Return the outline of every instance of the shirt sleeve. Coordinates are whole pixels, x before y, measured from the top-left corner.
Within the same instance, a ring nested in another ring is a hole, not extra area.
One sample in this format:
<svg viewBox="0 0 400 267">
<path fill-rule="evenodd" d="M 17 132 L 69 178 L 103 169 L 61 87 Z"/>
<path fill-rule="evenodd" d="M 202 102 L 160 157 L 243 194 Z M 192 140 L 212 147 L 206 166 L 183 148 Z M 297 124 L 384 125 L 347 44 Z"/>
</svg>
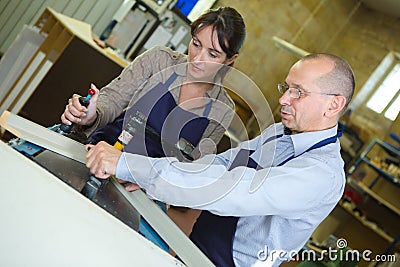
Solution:
<svg viewBox="0 0 400 267">
<path fill-rule="evenodd" d="M 152 162 L 158 159 L 138 155 L 125 152 L 123 152 L 118 162 L 116 172 L 116 176 L 120 179 L 131 182 L 138 183 L 131 171 L 138 167 L 140 164 L 148 170 L 152 170 Z M 211 163 L 224 166 L 225 169 L 230 168 L 229 167 L 234 160 L 237 153 L 242 149 L 250 149 L 255 150 L 260 143 L 260 136 L 259 136 L 251 140 L 242 142 L 238 147 L 232 148 L 217 155 L 211 154 L 205 156 L 192 163 L 206 166 Z M 162 158 L 169 162 L 174 162 L 177 160 L 173 158 Z M 136 164 L 137 161 L 140 161 L 140 163 Z M 146 173 L 141 174 L 146 176 Z M 190 166 L 189 164 L 184 166 Z"/>
<path fill-rule="evenodd" d="M 149 158 L 138 155 L 124 153 L 125 175 L 129 172 L 129 176 L 144 189 L 150 197 L 178 206 L 183 206 L 210 211 L 216 214 L 224 216 L 240 216 L 279 215 L 286 218 L 300 218 L 306 210 L 317 209 L 320 204 L 329 197 L 329 192 L 335 191 L 335 195 L 340 195 L 341 185 L 341 179 L 324 163 L 316 157 L 298 157 L 279 167 L 273 167 L 260 170 L 244 167 L 237 167 L 230 171 L 228 167 L 232 160 L 232 149 L 220 155 L 208 155 L 192 163 L 183 163 L 173 158 Z"/>
</svg>

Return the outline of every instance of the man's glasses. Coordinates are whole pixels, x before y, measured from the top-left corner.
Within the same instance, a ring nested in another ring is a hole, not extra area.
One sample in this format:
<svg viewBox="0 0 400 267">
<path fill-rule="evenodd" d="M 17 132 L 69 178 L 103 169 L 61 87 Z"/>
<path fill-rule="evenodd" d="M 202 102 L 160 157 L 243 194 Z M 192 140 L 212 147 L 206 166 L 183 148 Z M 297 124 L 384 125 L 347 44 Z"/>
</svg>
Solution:
<svg viewBox="0 0 400 267">
<path fill-rule="evenodd" d="M 337 96 L 340 94 L 333 94 L 318 92 L 309 92 L 302 90 L 298 88 L 293 87 L 289 87 L 288 85 L 284 83 L 285 84 L 278 84 L 278 86 L 277 88 L 280 93 L 283 94 L 287 91 L 289 91 L 289 96 L 296 99 L 300 98 L 301 94 L 316 94 L 332 96 Z"/>
</svg>

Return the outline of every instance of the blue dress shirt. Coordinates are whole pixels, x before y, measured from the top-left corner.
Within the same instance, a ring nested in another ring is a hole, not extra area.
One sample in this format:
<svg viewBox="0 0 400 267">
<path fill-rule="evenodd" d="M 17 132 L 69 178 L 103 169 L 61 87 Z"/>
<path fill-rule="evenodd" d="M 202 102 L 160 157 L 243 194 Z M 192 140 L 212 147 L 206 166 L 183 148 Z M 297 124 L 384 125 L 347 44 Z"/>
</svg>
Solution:
<svg viewBox="0 0 400 267">
<path fill-rule="evenodd" d="M 343 194 L 345 179 L 339 141 L 308 151 L 310 147 L 323 140 L 336 135 L 337 126 L 327 130 L 275 137 L 283 133 L 283 124 L 277 123 L 270 126 L 254 139 L 243 142 L 237 147 L 216 155 L 208 155 L 191 163 L 183 163 L 174 158 L 150 158 L 124 152 L 118 163 L 116 177 L 139 184 L 150 197 L 178 206 L 185 206 L 209 211 L 218 215 L 240 217 L 238 222 L 233 244 L 233 255 L 236 266 L 250 266 L 261 261 L 268 261 L 268 266 L 276 266 L 294 256 L 304 245 L 320 222 L 331 212 Z M 251 157 L 262 169 L 256 169 L 240 166 L 229 170 L 230 165 L 239 151 L 244 149 L 253 150 Z M 293 158 L 280 167 L 276 165 L 293 156 Z"/>
</svg>

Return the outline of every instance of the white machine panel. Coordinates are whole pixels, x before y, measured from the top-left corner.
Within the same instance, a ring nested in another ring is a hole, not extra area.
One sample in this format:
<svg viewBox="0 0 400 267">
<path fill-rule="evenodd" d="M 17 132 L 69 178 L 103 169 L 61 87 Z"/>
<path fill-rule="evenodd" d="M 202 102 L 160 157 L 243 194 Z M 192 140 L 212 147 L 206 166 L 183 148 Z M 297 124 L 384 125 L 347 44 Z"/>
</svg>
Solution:
<svg viewBox="0 0 400 267">
<path fill-rule="evenodd" d="M 183 266 L 180 262 L 157 247 L 117 219 L 100 208 L 57 178 L 35 163 L 0 141 L 0 240 L 0 266 L 136 266 Z"/>
</svg>

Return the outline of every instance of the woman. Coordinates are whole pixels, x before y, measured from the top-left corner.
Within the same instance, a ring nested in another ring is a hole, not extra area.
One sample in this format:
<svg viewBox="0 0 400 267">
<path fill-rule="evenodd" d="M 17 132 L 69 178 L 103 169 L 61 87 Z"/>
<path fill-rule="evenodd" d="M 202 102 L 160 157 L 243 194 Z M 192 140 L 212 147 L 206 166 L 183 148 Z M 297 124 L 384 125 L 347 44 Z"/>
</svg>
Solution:
<svg viewBox="0 0 400 267">
<path fill-rule="evenodd" d="M 183 155 L 190 159 L 196 159 L 205 154 L 213 153 L 232 117 L 234 104 L 224 89 L 220 86 L 220 82 L 228 69 L 227 66 L 232 66 L 237 57 L 245 37 L 245 25 L 241 16 L 234 8 L 224 7 L 216 10 L 211 10 L 199 17 L 191 26 L 192 39 L 188 47 L 188 52 L 187 56 L 164 47 L 154 47 L 136 58 L 130 65 L 125 68 L 119 76 L 99 91 L 91 98 L 90 105 L 86 108 L 79 104 L 79 95 L 73 95 L 60 119 L 65 124 L 76 123 L 89 136 L 89 142 L 96 143 L 102 139 L 113 145 L 122 131 L 122 121 L 124 117 L 128 118 L 135 117 L 135 121 L 142 120 L 143 124 L 137 124 L 137 129 L 142 126 L 147 129 L 138 130 L 136 134 L 125 148 L 128 152 L 156 157 L 175 156 L 175 152 L 168 149 L 184 142 L 184 147 L 180 146 Z"/>
</svg>

